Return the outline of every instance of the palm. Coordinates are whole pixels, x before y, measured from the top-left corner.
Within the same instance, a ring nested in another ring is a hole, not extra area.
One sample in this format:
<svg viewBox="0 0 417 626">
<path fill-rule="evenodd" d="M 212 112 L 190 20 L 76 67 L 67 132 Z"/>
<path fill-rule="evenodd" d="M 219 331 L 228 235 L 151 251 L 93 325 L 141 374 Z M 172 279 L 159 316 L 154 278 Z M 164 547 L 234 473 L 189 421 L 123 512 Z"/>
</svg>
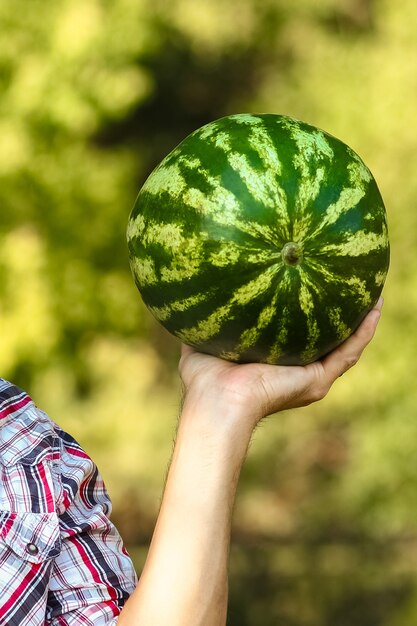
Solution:
<svg viewBox="0 0 417 626">
<path fill-rule="evenodd" d="M 275 366 L 255 363 L 239 365 L 197 352 L 188 347 L 184 347 L 181 363 L 181 376 L 186 387 L 192 386 L 197 379 L 201 388 L 212 389 L 214 393 L 229 402 L 240 405 L 261 417 L 270 413 L 287 408 L 305 405 L 313 401 L 307 394 L 311 385 L 321 377 L 323 368 L 320 362 L 304 367 Z"/>
<path fill-rule="evenodd" d="M 381 302 L 370 312 L 356 332 L 345 342 L 321 361 L 304 366 L 277 366 L 254 363 L 240 365 L 198 352 L 187 346 L 183 346 L 180 364 L 180 372 L 186 390 L 196 390 L 199 397 L 221 398 L 223 402 L 243 408 L 257 419 L 280 410 L 307 405 L 324 397 L 335 380 L 348 369 L 357 362 L 362 352 L 373 336 L 380 316 Z"/>
</svg>

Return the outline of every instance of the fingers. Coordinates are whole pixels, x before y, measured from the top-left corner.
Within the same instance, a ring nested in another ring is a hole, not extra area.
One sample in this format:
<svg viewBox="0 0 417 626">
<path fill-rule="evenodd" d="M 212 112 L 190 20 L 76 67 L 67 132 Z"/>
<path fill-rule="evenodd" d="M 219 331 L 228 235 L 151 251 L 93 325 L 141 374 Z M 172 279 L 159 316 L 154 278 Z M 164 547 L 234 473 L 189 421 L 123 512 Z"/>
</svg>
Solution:
<svg viewBox="0 0 417 626">
<path fill-rule="evenodd" d="M 181 356 L 185 356 L 190 353 L 193 352 L 193 348 L 187 344 L 181 343 Z"/>
<path fill-rule="evenodd" d="M 192 347 L 183 343 L 181 343 L 181 349 L 179 363 L 178 365 L 181 377 L 183 377 L 183 371 L 186 364 L 189 360 L 190 355 L 191 355 L 196 352 L 195 351 Z"/>
<path fill-rule="evenodd" d="M 342 344 L 325 358 L 323 359 L 322 363 L 325 375 L 330 384 L 354 365 L 356 364 L 365 348 L 370 342 L 375 334 L 376 328 L 380 318 L 383 301 L 381 297 L 375 307 L 370 311 L 356 331 Z"/>
<path fill-rule="evenodd" d="M 246 395 L 249 387 L 251 401 L 256 397 L 258 409 L 251 412 L 251 416 L 261 411 L 262 416 L 285 409 L 308 405 L 323 398 L 327 393 L 335 380 L 355 364 L 374 335 L 381 314 L 382 298 L 370 312 L 356 331 L 342 344 L 323 359 L 302 367 L 290 366 L 276 366 L 253 364 L 238 366 L 197 352 L 189 346 L 181 345 L 180 373 L 183 380 L 188 385 L 199 376 L 212 377 L 213 384 L 222 385 L 224 389 L 234 390 L 233 401 Z M 227 385 L 222 383 L 228 377 Z"/>
</svg>

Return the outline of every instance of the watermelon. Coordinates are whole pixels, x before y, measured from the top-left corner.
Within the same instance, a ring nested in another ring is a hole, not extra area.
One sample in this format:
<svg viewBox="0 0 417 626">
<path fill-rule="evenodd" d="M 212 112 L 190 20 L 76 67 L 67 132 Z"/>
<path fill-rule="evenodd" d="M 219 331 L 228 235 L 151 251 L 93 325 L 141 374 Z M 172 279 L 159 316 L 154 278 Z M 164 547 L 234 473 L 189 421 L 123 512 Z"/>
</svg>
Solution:
<svg viewBox="0 0 417 626">
<path fill-rule="evenodd" d="M 237 362 L 264 362 L 272 364 L 306 364 L 322 357 L 346 339 L 357 327 L 377 301 L 383 287 L 389 264 L 389 245 L 385 207 L 374 177 L 358 155 L 342 141 L 313 126 L 286 116 L 271 114 L 235 114 L 213 121 L 189 135 L 157 166 L 144 183 L 129 218 L 127 233 L 129 257 L 133 277 L 147 307 L 163 326 L 182 341 L 204 352 Z"/>
</svg>

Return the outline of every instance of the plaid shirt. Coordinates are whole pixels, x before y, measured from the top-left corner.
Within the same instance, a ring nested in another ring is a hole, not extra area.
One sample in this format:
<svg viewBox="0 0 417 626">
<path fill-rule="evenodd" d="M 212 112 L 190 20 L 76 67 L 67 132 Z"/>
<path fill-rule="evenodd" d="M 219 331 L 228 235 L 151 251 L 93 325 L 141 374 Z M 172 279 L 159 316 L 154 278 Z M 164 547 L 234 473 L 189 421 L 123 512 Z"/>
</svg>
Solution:
<svg viewBox="0 0 417 626">
<path fill-rule="evenodd" d="M 75 441 L 52 422 L 48 416 L 37 408 L 27 394 L 0 378 L 0 626 L 114 626 L 122 607 L 136 585 L 136 577 L 130 560 L 115 528 L 109 520 L 111 505 L 104 485 L 95 465 Z"/>
</svg>

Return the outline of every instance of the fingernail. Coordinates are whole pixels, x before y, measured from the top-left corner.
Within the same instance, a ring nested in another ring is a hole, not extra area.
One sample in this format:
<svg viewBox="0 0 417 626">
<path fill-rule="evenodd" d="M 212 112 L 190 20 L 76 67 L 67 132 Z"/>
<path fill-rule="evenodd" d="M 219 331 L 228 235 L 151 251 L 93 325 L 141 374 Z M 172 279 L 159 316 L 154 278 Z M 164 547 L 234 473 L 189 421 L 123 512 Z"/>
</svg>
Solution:
<svg viewBox="0 0 417 626">
<path fill-rule="evenodd" d="M 384 298 L 381 296 L 380 296 L 377 303 L 375 307 L 376 308 L 377 308 L 380 312 L 384 303 Z"/>
</svg>

